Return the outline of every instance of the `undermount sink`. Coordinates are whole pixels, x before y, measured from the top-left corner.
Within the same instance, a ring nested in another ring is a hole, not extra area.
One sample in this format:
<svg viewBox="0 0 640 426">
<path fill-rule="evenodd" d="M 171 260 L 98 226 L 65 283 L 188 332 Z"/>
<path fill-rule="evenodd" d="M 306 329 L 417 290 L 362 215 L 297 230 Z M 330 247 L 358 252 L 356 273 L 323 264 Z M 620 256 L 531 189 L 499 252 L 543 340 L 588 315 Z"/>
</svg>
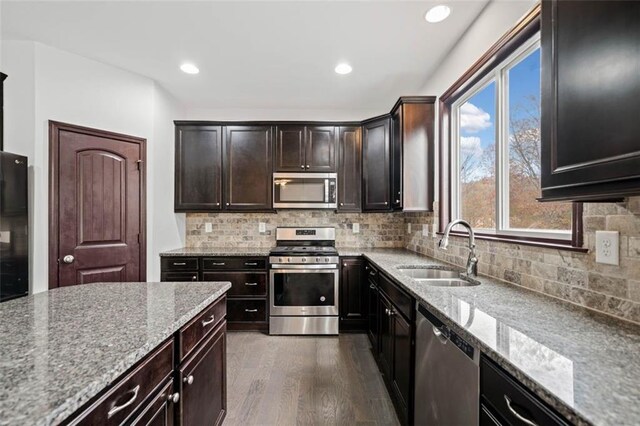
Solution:
<svg viewBox="0 0 640 426">
<path fill-rule="evenodd" d="M 436 266 L 418 266 L 416 267 L 398 267 L 397 269 L 404 274 L 418 282 L 437 287 L 458 287 L 475 286 L 480 284 L 479 282 L 463 276 L 458 270 L 444 268 Z"/>
</svg>

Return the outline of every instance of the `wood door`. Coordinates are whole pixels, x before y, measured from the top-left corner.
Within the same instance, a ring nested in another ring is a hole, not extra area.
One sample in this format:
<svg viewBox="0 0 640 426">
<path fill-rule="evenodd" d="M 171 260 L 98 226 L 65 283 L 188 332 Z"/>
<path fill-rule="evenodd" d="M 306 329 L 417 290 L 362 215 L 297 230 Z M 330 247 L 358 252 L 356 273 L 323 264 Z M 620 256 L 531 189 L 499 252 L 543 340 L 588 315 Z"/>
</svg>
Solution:
<svg viewBox="0 0 640 426">
<path fill-rule="evenodd" d="M 175 201 L 174 208 L 175 212 L 196 211 L 215 211 L 221 209 L 222 146 L 222 131 L 220 126 L 177 125 L 175 139 Z"/>
<path fill-rule="evenodd" d="M 349 259 L 342 259 L 341 277 L 340 286 L 341 297 L 339 302 L 340 310 L 340 328 L 346 330 L 365 330 L 367 325 L 368 301 L 368 293 L 366 290 L 367 280 L 364 272 L 364 261 L 359 258 L 353 258 Z"/>
<path fill-rule="evenodd" d="M 50 288 L 95 282 L 142 281 L 146 280 L 145 193 L 145 140 L 133 137 L 50 121 L 50 267 Z"/>
<path fill-rule="evenodd" d="M 640 1 L 573 1 L 543 0 L 541 7 L 541 62 L 542 66 L 541 141 L 541 179 L 543 200 L 593 200 L 640 194 L 640 52 Z"/>
<path fill-rule="evenodd" d="M 297 172 L 305 170 L 305 126 L 278 126 L 276 129 L 276 172 Z"/>
<path fill-rule="evenodd" d="M 363 207 L 363 211 L 388 211 L 391 209 L 390 200 L 390 155 L 389 120 L 387 116 L 381 119 L 363 124 L 363 196 L 364 200 Z"/>
<path fill-rule="evenodd" d="M 217 330 L 213 332 L 206 342 L 202 344 L 199 350 L 185 362 L 180 370 L 179 378 L 180 382 L 180 424 L 184 426 L 221 425 L 226 414 L 226 323 L 223 323 Z"/>
<path fill-rule="evenodd" d="M 250 211 L 266 211 L 272 209 L 272 130 L 270 126 L 227 126 L 223 145 L 225 186 L 225 210 Z"/>
<path fill-rule="evenodd" d="M 380 297 L 379 310 L 379 358 L 379 362 L 382 373 L 383 373 L 390 384 L 393 379 L 393 365 L 394 343 L 393 337 L 394 335 L 394 321 L 392 317 L 389 313 L 393 308 L 393 306 L 387 298 L 381 293 L 379 293 Z"/>
<path fill-rule="evenodd" d="M 392 310 L 392 316 L 394 324 L 393 329 L 393 389 L 396 396 L 396 400 L 400 403 L 402 413 L 405 418 L 405 424 L 409 411 L 409 403 L 411 400 L 411 391 L 413 387 L 411 382 L 412 372 L 412 364 L 411 325 L 402 317 L 398 311 Z"/>
<path fill-rule="evenodd" d="M 391 119 L 391 168 L 390 172 L 391 182 L 391 205 L 394 210 L 401 210 L 403 205 L 402 187 L 403 183 L 402 168 L 403 127 L 403 107 L 402 103 L 393 113 Z"/>
<path fill-rule="evenodd" d="M 306 126 L 305 145 L 305 170 L 312 172 L 323 172 L 327 173 L 336 171 L 336 128 L 333 126 Z"/>
<path fill-rule="evenodd" d="M 338 146 L 339 156 L 338 167 L 338 210 L 359 212 L 361 208 L 362 168 L 362 151 L 361 128 L 355 127 L 339 127 Z"/>
</svg>

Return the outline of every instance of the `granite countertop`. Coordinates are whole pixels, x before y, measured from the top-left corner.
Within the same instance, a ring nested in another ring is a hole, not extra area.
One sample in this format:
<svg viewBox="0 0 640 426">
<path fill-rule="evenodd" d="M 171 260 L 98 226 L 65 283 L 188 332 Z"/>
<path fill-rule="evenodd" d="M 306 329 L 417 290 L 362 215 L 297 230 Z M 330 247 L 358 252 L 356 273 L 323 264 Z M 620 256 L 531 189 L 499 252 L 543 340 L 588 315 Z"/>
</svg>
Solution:
<svg viewBox="0 0 640 426">
<path fill-rule="evenodd" d="M 0 304 L 0 425 L 57 424 L 77 410 L 229 289 L 231 285 L 225 282 L 163 282 L 159 283 L 99 283 L 60 288 Z"/>
<path fill-rule="evenodd" d="M 161 257 L 176 256 L 248 256 L 265 257 L 269 256 L 271 248 L 247 247 L 243 248 L 239 247 L 186 247 L 167 251 L 159 253 Z"/>
<path fill-rule="evenodd" d="M 406 250 L 352 249 L 348 254 L 364 256 L 401 284 L 436 316 L 512 374 L 544 400 L 575 424 L 618 425 L 637 425 L 640 421 L 640 327 L 521 287 L 479 276 L 480 286 L 447 288 L 421 284 L 398 270 L 398 266 L 438 265 L 452 266 Z"/>
</svg>

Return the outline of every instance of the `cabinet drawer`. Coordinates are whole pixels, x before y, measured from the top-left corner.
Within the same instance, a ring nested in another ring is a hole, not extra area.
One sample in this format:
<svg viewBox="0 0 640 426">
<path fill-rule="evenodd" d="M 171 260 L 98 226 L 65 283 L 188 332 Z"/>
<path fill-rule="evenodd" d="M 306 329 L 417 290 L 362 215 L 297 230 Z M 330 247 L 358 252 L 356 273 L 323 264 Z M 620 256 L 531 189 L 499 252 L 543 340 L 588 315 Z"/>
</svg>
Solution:
<svg viewBox="0 0 640 426">
<path fill-rule="evenodd" d="M 482 396 L 498 414 L 510 424 L 517 425 L 526 425 L 527 423 L 524 419 L 539 425 L 568 425 L 565 421 L 554 413 L 525 388 L 504 372 L 500 370 L 490 361 L 483 357 L 481 361 L 481 368 L 480 375 Z"/>
<path fill-rule="evenodd" d="M 412 315 L 413 305 L 411 297 L 397 286 L 389 279 L 384 275 L 380 274 L 379 282 L 379 286 L 384 292 L 390 300 L 407 319 L 412 319 Z"/>
<path fill-rule="evenodd" d="M 223 320 L 226 314 L 226 295 L 223 296 L 207 308 L 200 314 L 187 324 L 180 329 L 180 361 L 184 360 L 195 347 L 215 328 L 218 323 Z"/>
<path fill-rule="evenodd" d="M 192 272 L 162 272 L 161 277 L 161 281 L 166 282 L 181 282 L 194 281 L 198 281 L 198 274 L 197 270 Z"/>
<path fill-rule="evenodd" d="M 175 409 L 174 404 L 171 398 L 174 393 L 174 384 L 173 380 L 170 380 L 154 395 L 148 404 L 144 407 L 139 415 L 131 422 L 131 426 L 143 426 L 158 425 L 169 426 L 174 424 L 174 415 Z"/>
<path fill-rule="evenodd" d="M 229 300 L 228 307 L 229 312 L 228 317 L 228 322 L 265 322 L 267 319 L 267 311 L 266 300 Z"/>
<path fill-rule="evenodd" d="M 267 276 L 266 272 L 262 273 L 234 272 L 203 272 L 203 281 L 228 281 L 232 283 L 232 288 L 226 293 L 230 296 L 266 296 L 267 292 Z"/>
<path fill-rule="evenodd" d="M 266 258 L 234 257 L 217 257 L 215 258 L 203 258 L 203 270 L 247 270 L 266 269 Z"/>
<path fill-rule="evenodd" d="M 169 339 L 158 349 L 148 356 L 128 375 L 116 383 L 114 387 L 93 404 L 77 418 L 70 423 L 74 425 L 118 425 L 125 422 L 158 387 L 171 375 L 173 368 L 173 339 Z"/>
<path fill-rule="evenodd" d="M 379 281 L 379 271 L 369 263 L 367 263 L 365 267 L 366 276 L 369 281 L 370 282 L 377 286 Z"/>
<path fill-rule="evenodd" d="M 161 264 L 161 271 L 188 271 L 193 270 L 197 271 L 199 266 L 197 257 L 162 257 Z"/>
</svg>

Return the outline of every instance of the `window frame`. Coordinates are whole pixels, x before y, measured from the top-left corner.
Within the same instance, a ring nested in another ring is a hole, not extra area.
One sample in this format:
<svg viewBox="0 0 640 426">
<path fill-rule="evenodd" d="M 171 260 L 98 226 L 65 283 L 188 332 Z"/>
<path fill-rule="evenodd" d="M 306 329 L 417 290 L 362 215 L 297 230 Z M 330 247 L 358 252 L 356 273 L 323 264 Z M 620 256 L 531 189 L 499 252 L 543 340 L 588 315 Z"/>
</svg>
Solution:
<svg viewBox="0 0 640 426">
<path fill-rule="evenodd" d="M 477 230 L 476 236 L 480 239 L 557 248 L 578 251 L 587 251 L 583 248 L 582 221 L 582 203 L 572 203 L 572 228 L 570 233 L 563 231 L 542 230 L 542 232 L 507 228 L 509 216 L 508 205 L 501 200 L 508 196 L 508 178 L 506 183 L 499 177 L 508 175 L 508 156 L 500 155 L 508 145 L 508 126 L 501 125 L 507 117 L 508 108 L 500 108 L 508 104 L 508 90 L 504 80 L 509 78 L 507 72 L 540 46 L 540 4 L 537 4 L 509 31 L 502 37 L 441 96 L 439 102 L 440 145 L 439 160 L 439 232 L 443 232 L 446 225 L 453 217 L 458 217 L 459 206 L 455 198 L 459 192 L 459 181 L 458 177 L 459 157 L 458 107 L 495 81 L 495 97 L 496 101 L 495 120 L 496 144 L 502 145 L 496 151 L 496 230 Z M 454 234 L 465 235 L 467 232 L 453 231 Z"/>
</svg>

